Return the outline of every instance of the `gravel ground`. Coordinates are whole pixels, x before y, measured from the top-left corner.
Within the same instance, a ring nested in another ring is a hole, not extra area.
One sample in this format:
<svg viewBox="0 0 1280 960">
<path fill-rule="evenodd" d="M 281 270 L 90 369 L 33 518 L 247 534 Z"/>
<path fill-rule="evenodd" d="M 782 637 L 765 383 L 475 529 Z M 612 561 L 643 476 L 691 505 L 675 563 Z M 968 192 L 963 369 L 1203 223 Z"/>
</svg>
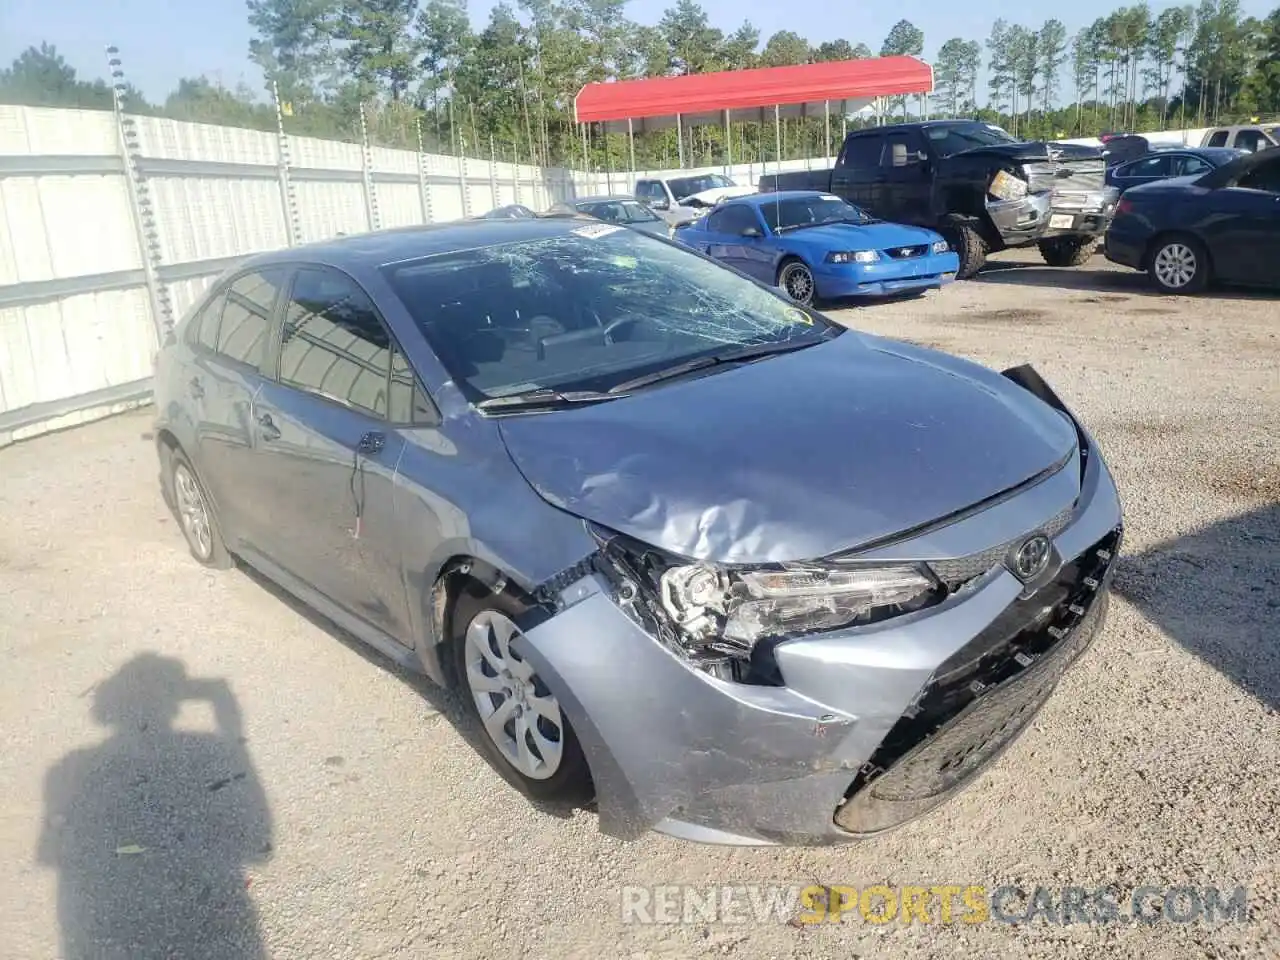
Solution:
<svg viewBox="0 0 1280 960">
<path fill-rule="evenodd" d="M 390 669 L 246 573 L 209 574 L 191 562 L 159 496 L 145 410 L 0 451 L 0 657 L 0 781 L 5 785 L 0 830 L 0 956 L 146 958 L 164 942 L 183 945 L 165 957 L 535 957 L 539 958 L 1081 956 L 1171 958 L 1280 955 L 1280 456 L 1280 301 L 1250 294 L 1179 300 L 1148 294 L 1140 278 L 1095 262 L 1077 271 L 1048 270 L 1021 253 L 1002 255 L 986 275 L 921 300 L 838 312 L 849 325 L 948 349 L 996 366 L 1032 361 L 1090 425 L 1115 470 L 1127 508 L 1128 536 L 1109 625 L 1023 738 L 965 794 L 926 819 L 877 841 L 840 849 L 725 849 L 689 845 L 655 835 L 627 845 L 599 836 L 592 813 L 558 816 L 528 807 L 470 749 L 450 699 Z M 1049 886 L 1248 886 L 1249 923 L 951 924 L 754 922 L 622 923 L 623 885 L 804 883 Z M 74 946 L 105 931 L 119 946 Z"/>
</svg>

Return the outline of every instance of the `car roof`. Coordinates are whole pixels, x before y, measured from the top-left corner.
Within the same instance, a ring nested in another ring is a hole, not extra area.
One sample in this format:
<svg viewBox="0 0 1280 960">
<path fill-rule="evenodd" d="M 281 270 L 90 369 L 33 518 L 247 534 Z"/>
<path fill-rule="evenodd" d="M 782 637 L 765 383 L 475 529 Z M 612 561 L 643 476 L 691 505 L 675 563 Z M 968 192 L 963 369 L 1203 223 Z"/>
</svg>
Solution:
<svg viewBox="0 0 1280 960">
<path fill-rule="evenodd" d="M 610 194 L 608 195 L 597 195 L 575 198 L 571 204 L 611 202 L 637 202 L 633 195 L 621 194 Z"/>
<path fill-rule="evenodd" d="M 339 237 L 255 255 L 241 262 L 241 267 L 257 267 L 273 264 L 308 262 L 349 270 L 376 268 L 389 263 L 429 256 L 516 242 L 538 240 L 568 235 L 572 230 L 588 224 L 598 226 L 600 221 L 585 215 L 560 215 L 529 218 L 486 220 L 465 220 L 387 229 Z"/>
<path fill-rule="evenodd" d="M 1235 148 L 1225 147 L 1211 147 L 1189 146 L 1178 144 L 1152 144 L 1150 152 L 1163 154 L 1172 153 L 1180 153 L 1223 162 L 1227 162 L 1241 155 L 1241 151 Z M 1137 157 L 1134 161 L 1144 159 L 1144 157 Z"/>
<path fill-rule="evenodd" d="M 810 199 L 823 197 L 832 199 L 835 195 L 826 191 L 808 190 L 787 190 L 765 193 L 753 194 L 721 200 L 720 207 L 739 204 L 758 206 L 790 199 Z"/>
</svg>

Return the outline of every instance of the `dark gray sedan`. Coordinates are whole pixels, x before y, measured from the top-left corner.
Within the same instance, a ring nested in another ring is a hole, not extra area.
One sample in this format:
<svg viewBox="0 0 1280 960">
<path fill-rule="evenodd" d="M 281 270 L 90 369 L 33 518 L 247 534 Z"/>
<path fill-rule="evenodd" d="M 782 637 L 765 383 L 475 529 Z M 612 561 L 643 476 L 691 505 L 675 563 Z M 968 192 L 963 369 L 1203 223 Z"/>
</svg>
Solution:
<svg viewBox="0 0 1280 960">
<path fill-rule="evenodd" d="M 701 255 L 662 238 L 585 217 L 540 217 L 377 232 L 251 257 L 213 284 L 161 348 L 155 377 L 156 433 L 164 489 L 196 561 L 217 568 L 239 557 L 396 662 L 461 691 L 487 758 L 511 784 L 538 800 L 596 801 L 603 832 L 629 838 L 653 829 L 688 839 L 729 844 L 826 843 L 874 834 L 922 815 L 956 792 L 1017 737 L 1103 623 L 1123 519 L 1113 479 L 1093 438 L 1031 367 L 996 372 L 934 350 L 852 331 Z"/>
<path fill-rule="evenodd" d="M 656 235 L 669 236 L 670 226 L 646 205 L 629 196 L 603 195 L 575 199 L 569 206 L 577 211 L 607 222 L 614 223 Z"/>
</svg>

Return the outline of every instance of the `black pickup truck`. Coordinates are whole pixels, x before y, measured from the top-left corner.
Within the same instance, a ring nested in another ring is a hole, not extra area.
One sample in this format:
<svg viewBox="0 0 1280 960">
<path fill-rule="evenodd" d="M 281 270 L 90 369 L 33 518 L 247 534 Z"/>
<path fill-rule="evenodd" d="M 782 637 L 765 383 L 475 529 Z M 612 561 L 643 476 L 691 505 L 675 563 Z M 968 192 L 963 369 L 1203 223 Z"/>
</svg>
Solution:
<svg viewBox="0 0 1280 960">
<path fill-rule="evenodd" d="M 1073 266 L 1088 262 L 1114 214 L 1117 192 L 1105 184 L 1106 163 L 1101 149 L 1069 144 L 1019 141 L 995 125 L 969 120 L 946 120 L 879 126 L 849 133 L 833 169 L 761 176 L 758 191 L 819 190 L 842 197 L 881 219 L 930 227 L 944 236 L 960 256 L 959 278 L 970 278 L 984 265 L 988 252 L 1036 244 L 1046 262 L 1053 266 Z"/>
</svg>

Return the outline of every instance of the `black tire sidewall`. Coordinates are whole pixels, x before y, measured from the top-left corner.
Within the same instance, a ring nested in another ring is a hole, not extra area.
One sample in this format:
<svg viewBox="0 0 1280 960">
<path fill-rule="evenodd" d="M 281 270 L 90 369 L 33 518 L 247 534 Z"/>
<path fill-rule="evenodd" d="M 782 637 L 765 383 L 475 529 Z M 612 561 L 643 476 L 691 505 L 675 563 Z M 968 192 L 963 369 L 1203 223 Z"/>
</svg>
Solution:
<svg viewBox="0 0 1280 960">
<path fill-rule="evenodd" d="M 541 802 L 583 804 L 592 798 L 593 791 L 589 768 L 576 733 L 561 707 L 561 726 L 563 741 L 561 765 L 552 776 L 544 780 L 530 779 L 512 766 L 485 730 L 471 689 L 466 681 L 465 638 L 467 628 L 477 615 L 490 609 L 518 622 L 528 608 L 509 592 L 494 593 L 473 581 L 458 596 L 452 605 L 447 622 L 450 662 L 455 691 L 474 730 L 474 746 L 501 777 L 526 796 Z M 552 690 L 558 702 L 563 702 L 559 692 Z"/>
</svg>

